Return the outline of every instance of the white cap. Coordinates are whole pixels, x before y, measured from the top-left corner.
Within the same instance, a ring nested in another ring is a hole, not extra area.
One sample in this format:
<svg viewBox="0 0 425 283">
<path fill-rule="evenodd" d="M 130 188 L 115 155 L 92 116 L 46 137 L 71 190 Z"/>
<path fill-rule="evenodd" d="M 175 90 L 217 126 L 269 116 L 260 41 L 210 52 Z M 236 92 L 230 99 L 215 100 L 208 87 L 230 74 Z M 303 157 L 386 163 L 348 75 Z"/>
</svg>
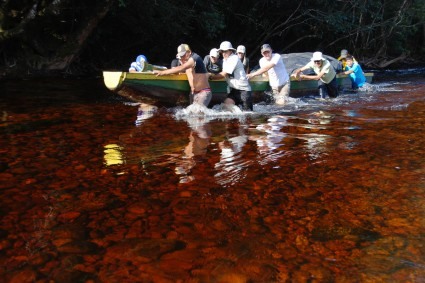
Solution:
<svg viewBox="0 0 425 283">
<path fill-rule="evenodd" d="M 220 49 L 219 47 L 218 51 L 224 51 L 231 50 L 235 51 L 235 50 L 232 46 L 232 44 L 228 41 L 223 41 L 220 45 Z"/>
<path fill-rule="evenodd" d="M 240 44 L 237 48 L 237 53 L 244 53 L 245 54 L 246 53 L 246 49 L 245 46 L 241 45 Z"/>
<path fill-rule="evenodd" d="M 322 54 L 322 52 L 314 52 L 312 57 L 311 61 L 321 61 L 325 60 L 325 59 Z"/>
<path fill-rule="evenodd" d="M 218 58 L 219 56 L 218 49 L 216 48 L 212 48 L 214 49 L 211 49 L 209 54 L 211 57 L 215 57 Z"/>
</svg>

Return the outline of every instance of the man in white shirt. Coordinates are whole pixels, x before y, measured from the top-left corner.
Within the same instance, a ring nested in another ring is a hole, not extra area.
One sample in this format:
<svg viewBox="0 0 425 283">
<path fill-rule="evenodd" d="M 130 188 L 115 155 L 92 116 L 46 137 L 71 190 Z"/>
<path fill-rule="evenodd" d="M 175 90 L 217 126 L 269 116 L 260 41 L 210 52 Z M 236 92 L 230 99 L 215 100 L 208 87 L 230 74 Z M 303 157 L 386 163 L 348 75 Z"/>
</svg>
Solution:
<svg viewBox="0 0 425 283">
<path fill-rule="evenodd" d="M 224 102 L 224 104 L 237 105 L 242 105 L 242 110 L 247 111 L 253 111 L 253 106 L 251 88 L 243 65 L 238 56 L 233 52 L 237 51 L 232 47 L 232 45 L 229 41 L 225 41 L 220 44 L 219 52 L 221 52 L 223 56 L 223 68 L 221 73 L 215 74 L 210 75 L 210 79 L 214 79 L 225 78 L 228 84 L 229 90 L 227 97 Z"/>
<path fill-rule="evenodd" d="M 339 94 L 337 81 L 336 80 L 336 71 L 328 60 L 323 57 L 322 52 L 317 51 L 313 53 L 313 55 L 309 63 L 302 67 L 294 71 L 293 76 L 299 80 L 317 80 L 318 82 L 319 95 L 323 98 L 325 98 L 328 96 L 332 98 L 336 98 Z M 302 72 L 308 69 L 312 69 L 316 75 L 304 75 Z"/>
<path fill-rule="evenodd" d="M 269 83 L 272 89 L 275 104 L 280 105 L 284 105 L 289 97 L 290 87 L 290 78 L 287 72 L 281 56 L 280 54 L 271 52 L 273 51 L 269 44 L 263 44 L 261 48 L 261 53 L 263 57 L 259 60 L 260 69 L 247 75 L 248 79 L 261 74 L 267 72 L 269 79 Z"/>
</svg>

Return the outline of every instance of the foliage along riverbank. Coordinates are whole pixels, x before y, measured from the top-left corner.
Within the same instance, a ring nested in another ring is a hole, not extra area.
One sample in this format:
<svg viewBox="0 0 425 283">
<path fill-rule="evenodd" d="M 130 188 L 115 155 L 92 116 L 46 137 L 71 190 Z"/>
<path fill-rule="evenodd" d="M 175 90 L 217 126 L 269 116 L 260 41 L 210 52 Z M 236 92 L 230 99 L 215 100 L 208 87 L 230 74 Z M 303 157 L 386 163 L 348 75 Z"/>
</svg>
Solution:
<svg viewBox="0 0 425 283">
<path fill-rule="evenodd" d="M 125 70 L 138 54 L 146 54 L 151 62 L 166 65 L 174 58 L 176 46 L 182 42 L 188 43 L 198 54 L 206 55 L 212 47 L 217 47 L 222 40 L 229 40 L 236 46 L 243 43 L 247 48 L 247 55 L 255 65 L 260 56 L 259 47 L 264 42 L 270 43 L 277 53 L 287 53 L 319 50 L 337 57 L 341 49 L 348 49 L 364 67 L 382 69 L 421 65 L 425 56 L 425 2 L 409 0 L 365 1 L 340 1 L 320 0 L 287 1 L 277 0 L 260 1 L 250 0 L 220 1 L 196 0 L 168 1 L 164 0 L 146 1 L 123 0 L 115 1 L 51 0 L 45 1 L 8 0 L 0 2 L 0 77 L 17 77 L 37 75 L 88 75 L 97 74 L 103 69 L 116 69 Z"/>
</svg>

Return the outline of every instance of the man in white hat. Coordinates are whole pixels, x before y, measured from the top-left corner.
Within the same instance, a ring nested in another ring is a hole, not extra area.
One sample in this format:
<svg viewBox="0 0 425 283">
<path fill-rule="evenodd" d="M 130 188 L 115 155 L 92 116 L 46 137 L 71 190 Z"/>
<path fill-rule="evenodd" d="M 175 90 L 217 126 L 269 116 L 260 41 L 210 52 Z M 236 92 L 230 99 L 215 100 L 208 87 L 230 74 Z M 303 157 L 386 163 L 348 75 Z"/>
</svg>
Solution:
<svg viewBox="0 0 425 283">
<path fill-rule="evenodd" d="M 269 83 L 272 89 L 275 104 L 280 105 L 284 105 L 287 100 L 289 96 L 290 88 L 290 79 L 285 66 L 282 59 L 281 55 L 277 53 L 272 53 L 272 47 L 268 44 L 263 44 L 261 48 L 261 53 L 264 57 L 259 60 L 260 69 L 247 75 L 248 79 L 261 74 L 267 72 L 269 80 Z"/>
<path fill-rule="evenodd" d="M 314 52 L 312 57 L 309 63 L 302 67 L 294 71 L 293 76 L 299 80 L 318 80 L 318 85 L 319 93 L 322 98 L 324 98 L 328 96 L 334 98 L 338 96 L 338 87 L 336 79 L 336 73 L 333 67 L 329 61 L 323 57 L 322 52 Z M 312 69 L 316 75 L 305 75 L 300 73 L 308 69 Z"/>
<path fill-rule="evenodd" d="M 245 71 L 248 75 L 249 71 L 249 58 L 246 57 L 246 49 L 244 45 L 239 45 L 236 51 L 239 58 L 244 66 Z"/>
<path fill-rule="evenodd" d="M 204 58 L 204 63 L 208 72 L 211 73 L 216 74 L 221 72 L 222 70 L 222 59 L 221 59 L 217 48 L 213 48 L 212 50 L 211 48 L 209 55 L 206 55 Z"/>
<path fill-rule="evenodd" d="M 187 76 L 191 89 L 190 100 L 191 104 L 202 104 L 207 107 L 210 102 L 212 97 L 212 93 L 210 87 L 208 79 L 208 73 L 203 62 L 202 58 L 197 54 L 191 51 L 189 45 L 185 44 L 180 44 L 177 49 L 177 57 L 180 58 L 181 65 L 173 68 L 162 71 L 153 71 L 158 76 L 181 73 L 182 72 L 186 72 Z"/>
<path fill-rule="evenodd" d="M 214 75 L 210 75 L 210 79 L 216 79 L 225 78 L 228 84 L 229 90 L 227 97 L 224 102 L 225 106 L 238 105 L 242 105 L 242 110 L 249 111 L 253 111 L 253 105 L 252 98 L 251 87 L 248 80 L 242 63 L 239 59 L 239 57 L 233 52 L 237 51 L 232 47 L 232 45 L 229 41 L 225 41 L 220 44 L 219 52 L 221 52 L 223 57 L 223 68 L 222 72 Z"/>
</svg>

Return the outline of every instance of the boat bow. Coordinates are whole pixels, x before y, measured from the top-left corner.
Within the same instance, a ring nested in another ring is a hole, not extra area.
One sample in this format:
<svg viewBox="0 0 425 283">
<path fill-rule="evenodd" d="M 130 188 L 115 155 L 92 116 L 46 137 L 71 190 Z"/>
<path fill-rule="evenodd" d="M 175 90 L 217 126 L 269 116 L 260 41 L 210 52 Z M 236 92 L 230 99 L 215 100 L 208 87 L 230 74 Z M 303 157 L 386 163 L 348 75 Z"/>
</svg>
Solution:
<svg viewBox="0 0 425 283">
<path fill-rule="evenodd" d="M 112 91 L 116 91 L 120 89 L 122 85 L 122 83 L 125 79 L 126 75 L 126 72 L 116 71 L 104 71 L 103 74 L 104 79 L 104 83 L 107 88 Z"/>
</svg>

